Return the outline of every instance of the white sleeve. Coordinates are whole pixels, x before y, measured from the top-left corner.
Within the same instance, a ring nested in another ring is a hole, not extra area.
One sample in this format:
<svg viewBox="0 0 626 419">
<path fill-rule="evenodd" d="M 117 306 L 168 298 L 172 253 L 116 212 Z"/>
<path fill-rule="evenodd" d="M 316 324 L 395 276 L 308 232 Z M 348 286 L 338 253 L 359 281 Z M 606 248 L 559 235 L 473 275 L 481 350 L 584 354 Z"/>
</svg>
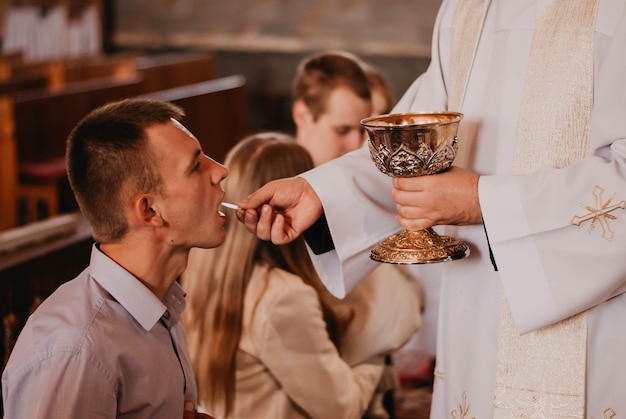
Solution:
<svg viewBox="0 0 626 419">
<path fill-rule="evenodd" d="M 523 333 L 548 325 L 595 306 L 626 290 L 626 224 L 624 220 L 626 201 L 626 87 L 622 77 L 626 72 L 626 56 L 623 52 L 626 42 L 626 22 L 624 16 L 612 40 L 596 53 L 596 69 L 594 91 L 594 107 L 591 124 L 589 157 L 563 169 L 545 168 L 525 177 L 507 176 L 482 176 L 479 183 L 479 197 L 486 229 L 519 332 Z"/>
<path fill-rule="evenodd" d="M 370 250 L 376 243 L 389 235 L 402 230 L 396 219 L 395 204 L 391 197 L 391 178 L 379 172 L 370 157 L 367 143 L 361 148 L 300 175 L 308 181 L 321 199 L 336 250 L 321 256 L 312 255 L 313 261 L 328 289 L 341 298 L 378 265 L 369 259 Z M 448 16 L 457 2 L 444 0 L 436 21 L 433 39 L 433 49 L 430 67 L 410 87 L 394 108 L 394 112 L 401 112 L 440 109 L 445 109 L 447 97 L 440 58 L 438 29 L 444 16 Z M 449 60 L 446 54 L 442 54 L 441 59 Z"/>
</svg>

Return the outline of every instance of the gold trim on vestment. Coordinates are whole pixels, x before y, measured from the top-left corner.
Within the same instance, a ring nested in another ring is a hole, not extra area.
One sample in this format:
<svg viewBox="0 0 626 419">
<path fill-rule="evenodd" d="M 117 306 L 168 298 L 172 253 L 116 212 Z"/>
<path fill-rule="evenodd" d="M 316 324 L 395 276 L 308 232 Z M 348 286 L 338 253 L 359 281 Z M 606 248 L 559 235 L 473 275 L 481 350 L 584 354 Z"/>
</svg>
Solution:
<svg viewBox="0 0 626 419">
<path fill-rule="evenodd" d="M 458 412 L 456 409 L 451 412 L 451 417 L 454 419 L 477 419 L 473 416 L 471 416 L 469 403 L 468 405 L 466 392 L 462 392 L 462 402 L 459 406 Z"/>
<path fill-rule="evenodd" d="M 587 156 L 589 145 L 589 128 L 593 104 L 593 46 L 597 0 L 554 0 L 539 14 L 536 22 L 522 100 L 513 161 L 514 174 L 527 176 L 543 166 L 563 168 Z M 494 411 L 494 418 L 584 418 L 587 324 L 585 312 L 545 328 L 521 336 L 517 334 L 507 299 L 503 294 L 501 315 Z M 448 96 L 449 110 L 462 112 L 463 99 L 487 10 L 490 4 L 489 0 L 460 0 L 457 4 L 452 23 L 451 68 Z M 461 411 L 452 411 L 453 417 L 469 417 L 469 407 L 461 405 Z M 463 142 L 461 137 L 458 154 L 462 154 Z"/>
<path fill-rule="evenodd" d="M 603 411 L 603 419 L 612 419 L 617 416 L 616 412 L 611 408 L 608 408 Z M 591 419 L 595 419 L 594 415 L 593 417 L 592 415 Z"/>
<path fill-rule="evenodd" d="M 603 198 L 604 189 L 597 185 L 592 189 L 592 194 L 595 199 L 595 206 L 580 204 L 588 212 L 581 216 L 576 215 L 571 219 L 570 224 L 576 226 L 580 226 L 585 222 L 590 221 L 589 228 L 589 233 L 593 232 L 598 224 L 602 230 L 602 237 L 608 241 L 612 241 L 614 235 L 614 231 L 610 225 L 609 221 L 622 219 L 610 213 L 620 209 L 626 209 L 626 200 L 623 200 L 616 204 L 612 205 L 612 198 L 605 200 Z"/>
<path fill-rule="evenodd" d="M 593 49 L 597 0 L 553 0 L 539 15 L 536 21 L 522 99 L 513 159 L 513 172 L 518 175 L 528 175 L 543 167 L 563 168 L 587 156 L 589 145 L 589 129 L 593 106 Z M 583 312 L 563 321 L 521 336 L 517 334 L 507 298 L 503 295 L 499 343 L 494 418 L 585 418 L 587 313 Z"/>
</svg>

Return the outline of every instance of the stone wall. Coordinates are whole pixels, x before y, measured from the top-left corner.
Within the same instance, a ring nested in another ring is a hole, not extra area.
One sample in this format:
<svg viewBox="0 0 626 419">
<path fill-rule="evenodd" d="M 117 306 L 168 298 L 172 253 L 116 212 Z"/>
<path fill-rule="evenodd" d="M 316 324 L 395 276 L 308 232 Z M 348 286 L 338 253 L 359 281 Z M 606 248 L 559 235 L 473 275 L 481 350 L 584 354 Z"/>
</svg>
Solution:
<svg viewBox="0 0 626 419">
<path fill-rule="evenodd" d="M 190 46 L 239 50 L 295 51 L 330 48 L 348 49 L 365 54 L 425 56 L 429 53 L 432 27 L 441 0 L 191 0 L 116 0 L 115 5 L 115 42 L 120 45 L 131 44 L 157 47 L 166 46 L 173 47 Z"/>
<path fill-rule="evenodd" d="M 415 78 L 425 70 L 430 60 L 430 47 L 432 28 L 441 0 L 140 0 L 118 0 L 114 3 L 112 40 L 115 46 L 122 49 L 200 49 L 216 52 L 218 75 L 244 74 L 248 80 L 251 97 L 251 129 L 281 128 L 290 122 L 289 87 L 298 61 L 307 54 L 327 49 L 343 49 L 355 53 L 383 70 L 390 80 L 398 99 Z"/>
</svg>

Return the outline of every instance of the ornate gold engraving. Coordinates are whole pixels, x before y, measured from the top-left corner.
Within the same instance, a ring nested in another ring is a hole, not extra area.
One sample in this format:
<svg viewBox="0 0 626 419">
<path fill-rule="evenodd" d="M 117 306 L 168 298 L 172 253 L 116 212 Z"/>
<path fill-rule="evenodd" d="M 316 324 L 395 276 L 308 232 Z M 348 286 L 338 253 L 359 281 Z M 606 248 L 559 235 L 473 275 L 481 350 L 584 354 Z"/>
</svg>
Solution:
<svg viewBox="0 0 626 419">
<path fill-rule="evenodd" d="M 371 252 L 371 258 L 377 261 L 398 264 L 411 264 L 420 261 L 420 263 L 434 263 L 459 259 L 464 258 L 468 252 L 468 248 L 466 244 L 459 239 L 449 236 L 437 234 L 431 227 L 427 229 L 416 231 L 404 231 L 390 236 L 378 244 Z"/>
<path fill-rule="evenodd" d="M 384 144 L 379 144 L 377 149 L 371 141 L 369 144 L 371 159 L 379 170 L 386 175 L 394 177 L 411 177 L 438 173 L 447 170 L 451 165 L 458 149 L 458 138 L 454 137 L 451 143 L 445 143 L 433 151 L 429 146 L 424 143 L 419 143 L 416 150 L 409 150 L 404 143 L 397 150 L 391 153 L 388 147 Z"/>
<path fill-rule="evenodd" d="M 603 419 L 611 419 L 617 416 L 616 415 L 615 411 L 611 408 L 607 408 L 609 409 L 604 410 L 603 415 Z M 592 415 L 591 419 L 595 419 L 594 415 L 593 417 Z"/>
<path fill-rule="evenodd" d="M 603 202 L 603 194 L 605 190 L 597 185 L 593 188 L 592 193 L 595 198 L 595 205 L 594 207 L 582 204 L 582 207 L 586 209 L 588 213 L 582 216 L 575 215 L 570 222 L 571 225 L 579 226 L 584 222 L 591 220 L 589 230 L 590 234 L 598 224 L 599 224 L 603 231 L 602 237 L 611 242 L 614 236 L 614 232 L 609 224 L 609 220 L 621 220 L 621 219 L 611 214 L 614 210 L 626 208 L 626 200 L 623 200 L 617 204 L 611 206 L 612 197 Z"/>
<path fill-rule="evenodd" d="M 469 409 L 470 407 L 467 402 L 467 396 L 465 390 L 462 395 L 462 402 L 459 406 L 459 410 L 457 411 L 456 409 L 451 412 L 451 415 L 453 419 L 475 419 L 475 417 L 474 416 L 470 416 Z"/>
<path fill-rule="evenodd" d="M 361 121 L 368 134 L 369 139 L 368 144 L 371 158 L 379 171 L 391 177 L 414 177 L 434 174 L 447 170 L 452 164 L 458 149 L 457 129 L 463 114 L 456 112 L 427 112 L 425 113 L 410 113 L 388 114 L 367 118 Z M 460 259 L 469 255 L 469 248 L 461 240 L 447 236 L 440 236 L 432 229 L 416 231 L 406 231 L 392 235 L 376 245 L 371 253 L 371 259 L 381 262 L 398 264 L 435 263 Z"/>
</svg>

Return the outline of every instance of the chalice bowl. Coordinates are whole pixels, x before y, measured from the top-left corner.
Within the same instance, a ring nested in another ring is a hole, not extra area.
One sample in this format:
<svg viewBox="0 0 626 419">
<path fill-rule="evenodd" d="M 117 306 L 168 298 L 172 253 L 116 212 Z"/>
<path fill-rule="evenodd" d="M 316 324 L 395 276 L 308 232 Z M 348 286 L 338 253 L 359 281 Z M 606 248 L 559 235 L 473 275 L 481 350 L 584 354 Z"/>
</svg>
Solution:
<svg viewBox="0 0 626 419">
<path fill-rule="evenodd" d="M 361 123 L 368 134 L 370 155 L 377 168 L 383 173 L 392 177 L 411 177 L 435 174 L 447 170 L 452 164 L 458 149 L 457 129 L 463 116 L 460 112 L 443 112 L 386 114 L 363 119 Z M 413 231 L 406 230 L 392 235 L 377 244 L 371 251 L 371 259 L 382 262 L 398 264 L 422 264 L 449 261 L 463 258 L 469 254 L 467 245 L 459 239 L 438 234 L 431 228 L 423 230 Z"/>
</svg>

